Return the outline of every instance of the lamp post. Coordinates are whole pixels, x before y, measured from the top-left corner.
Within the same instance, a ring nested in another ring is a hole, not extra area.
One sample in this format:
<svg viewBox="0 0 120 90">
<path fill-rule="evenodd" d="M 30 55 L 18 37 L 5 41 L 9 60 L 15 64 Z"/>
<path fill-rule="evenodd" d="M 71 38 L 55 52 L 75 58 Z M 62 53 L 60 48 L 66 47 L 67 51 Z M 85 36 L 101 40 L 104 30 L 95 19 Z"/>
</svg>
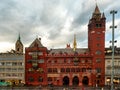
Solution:
<svg viewBox="0 0 120 90">
<path fill-rule="evenodd" d="M 114 45 L 114 29 L 118 27 L 114 25 L 114 21 L 115 15 L 117 12 L 118 11 L 113 10 L 109 12 L 111 13 L 109 14 L 112 14 L 112 26 L 109 27 L 112 28 L 112 61 L 111 72 L 112 70 L 111 75 L 111 90 L 115 90 L 113 89 L 114 87 L 113 79 L 114 77 L 114 48 L 115 50 Z"/>
</svg>

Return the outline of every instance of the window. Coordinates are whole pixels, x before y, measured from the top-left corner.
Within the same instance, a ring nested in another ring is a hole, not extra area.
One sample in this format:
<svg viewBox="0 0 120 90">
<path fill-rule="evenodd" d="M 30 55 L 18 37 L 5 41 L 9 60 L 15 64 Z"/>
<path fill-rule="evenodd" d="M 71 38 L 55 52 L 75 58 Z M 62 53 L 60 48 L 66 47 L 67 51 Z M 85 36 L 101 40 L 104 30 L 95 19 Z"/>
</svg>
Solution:
<svg viewBox="0 0 120 90">
<path fill-rule="evenodd" d="M 43 82 L 43 78 L 40 76 L 38 79 L 39 82 Z"/>
<path fill-rule="evenodd" d="M 7 72 L 6 76 L 9 77 L 12 75 L 8 73 Z"/>
<path fill-rule="evenodd" d="M 16 72 L 17 70 L 17 68 L 11 68 L 13 69 L 11 70 Z"/>
<path fill-rule="evenodd" d="M 33 68 L 29 68 L 28 71 L 31 72 L 35 70 Z"/>
<path fill-rule="evenodd" d="M 53 68 L 53 72 L 56 72 L 57 74 L 57 68 Z"/>
<path fill-rule="evenodd" d="M 101 78 L 101 75 L 97 75 L 97 78 Z"/>
<path fill-rule="evenodd" d="M 82 58 L 81 63 L 85 63 L 85 60 L 83 59 Z"/>
<path fill-rule="evenodd" d="M 64 63 L 66 63 L 66 59 L 64 59 Z"/>
<path fill-rule="evenodd" d="M 51 63 L 51 60 L 49 60 L 48 63 Z"/>
<path fill-rule="evenodd" d="M 97 50 L 96 53 L 98 55 L 99 55 L 103 53 L 99 50 Z"/>
<path fill-rule="evenodd" d="M 75 68 L 71 68 L 71 72 L 75 72 Z"/>
<path fill-rule="evenodd" d="M 12 66 L 12 63 L 10 62 L 6 62 L 6 66 Z"/>
<path fill-rule="evenodd" d="M 18 62 L 18 65 L 21 66 L 24 64 L 22 62 Z"/>
<path fill-rule="evenodd" d="M 17 62 L 13 62 L 12 64 L 13 66 L 17 66 Z"/>
<path fill-rule="evenodd" d="M 42 55 L 43 55 L 43 52 L 40 52 L 37 54 Z"/>
<path fill-rule="evenodd" d="M 118 62 L 116 61 L 114 61 L 114 65 L 118 65 Z"/>
<path fill-rule="evenodd" d="M 101 73 L 101 68 L 96 68 L 96 72 L 98 73 Z"/>
<path fill-rule="evenodd" d="M 32 59 L 37 59 L 38 57 L 38 55 L 37 54 L 33 54 L 32 57 Z"/>
<path fill-rule="evenodd" d="M 54 81 L 57 81 L 57 77 L 54 77 Z"/>
<path fill-rule="evenodd" d="M 18 68 L 18 71 L 23 71 L 25 69 L 21 68 Z"/>
<path fill-rule="evenodd" d="M 99 24 L 96 24 L 97 29 L 99 26 Z"/>
<path fill-rule="evenodd" d="M 50 77 L 48 77 L 48 81 L 52 81 L 52 78 Z"/>
<path fill-rule="evenodd" d="M 86 72 L 86 69 L 84 68 L 82 68 L 82 72 Z"/>
<path fill-rule="evenodd" d="M 57 60 L 53 61 L 56 63 L 57 63 Z"/>
<path fill-rule="evenodd" d="M 48 68 L 48 72 L 51 73 L 52 72 L 52 68 Z"/>
<path fill-rule="evenodd" d="M 91 68 L 87 68 L 88 73 L 89 72 L 92 72 L 92 69 Z"/>
<path fill-rule="evenodd" d="M 80 68 L 76 68 L 76 72 L 80 72 Z"/>
<path fill-rule="evenodd" d="M 65 69 L 63 68 L 61 68 L 61 72 L 65 72 Z"/>
<path fill-rule="evenodd" d="M 97 44 L 97 47 L 100 47 L 100 44 Z"/>
<path fill-rule="evenodd" d="M 38 58 L 38 54 L 40 53 L 37 52 L 29 52 L 28 54 L 32 56 L 33 59 L 37 59 Z"/>
<path fill-rule="evenodd" d="M 0 72 L 1 70 L 2 72 L 6 69 L 4 68 L 0 68 Z"/>
<path fill-rule="evenodd" d="M 120 61 L 118 61 L 119 66 L 120 65 Z"/>
<path fill-rule="evenodd" d="M 18 75 L 15 73 L 12 74 L 13 77 L 17 77 Z"/>
<path fill-rule="evenodd" d="M 110 60 L 106 62 L 108 63 L 106 64 L 111 65 L 111 61 Z"/>
<path fill-rule="evenodd" d="M 0 73 L 0 76 L 3 77 L 5 76 L 5 73 Z"/>
<path fill-rule="evenodd" d="M 67 63 L 70 63 L 72 61 L 69 59 L 68 58 Z"/>
<path fill-rule="evenodd" d="M 2 66 L 2 62 L 0 62 L 0 66 Z"/>
<path fill-rule="evenodd" d="M 6 68 L 6 71 L 11 71 L 11 68 Z"/>
<path fill-rule="evenodd" d="M 96 28 L 98 28 L 102 27 L 102 24 L 96 24 Z"/>
<path fill-rule="evenodd" d="M 44 63 L 44 59 L 40 59 L 39 62 L 40 63 Z"/>
<path fill-rule="evenodd" d="M 64 62 L 63 59 L 58 59 L 58 63 L 63 63 Z"/>
<path fill-rule="evenodd" d="M 92 60 L 88 60 L 88 63 L 92 63 Z"/>
<path fill-rule="evenodd" d="M 37 69 L 38 67 L 38 63 L 34 62 L 32 64 L 33 69 Z"/>
<path fill-rule="evenodd" d="M 66 68 L 66 72 L 70 72 L 70 68 Z"/>
<path fill-rule="evenodd" d="M 101 61 L 100 57 L 99 59 L 98 57 L 96 60 L 97 63 L 100 63 Z"/>
<path fill-rule="evenodd" d="M 28 81 L 33 82 L 34 80 L 34 78 L 33 77 L 29 77 L 28 80 Z"/>
<path fill-rule="evenodd" d="M 22 77 L 23 75 L 24 74 L 20 73 L 19 72 L 18 77 Z"/>
</svg>

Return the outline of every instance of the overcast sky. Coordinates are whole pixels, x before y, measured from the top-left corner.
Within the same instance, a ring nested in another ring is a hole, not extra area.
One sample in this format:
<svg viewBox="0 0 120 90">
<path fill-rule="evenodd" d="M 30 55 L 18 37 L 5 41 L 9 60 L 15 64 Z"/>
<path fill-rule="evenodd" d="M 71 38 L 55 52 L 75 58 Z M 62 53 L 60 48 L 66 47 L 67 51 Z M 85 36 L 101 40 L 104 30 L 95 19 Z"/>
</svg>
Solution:
<svg viewBox="0 0 120 90">
<path fill-rule="evenodd" d="M 46 47 L 51 48 L 65 48 L 67 43 L 70 43 L 72 48 L 73 38 L 75 33 L 76 35 L 77 43 L 77 47 L 81 48 L 89 46 L 88 45 L 88 39 L 87 35 L 88 27 L 87 27 L 89 19 L 90 19 L 94 10 L 96 5 L 96 1 L 94 0 L 0 0 L 0 52 L 2 52 L 9 51 L 15 47 L 15 43 L 18 38 L 19 32 L 21 36 L 21 40 L 24 45 L 24 47 L 27 47 L 33 42 L 36 37 L 40 37 L 41 39 L 42 44 Z M 115 25 L 117 25 L 117 29 L 115 29 L 115 40 L 119 41 L 114 45 L 116 45 L 120 47 L 120 11 L 119 13 L 120 7 L 120 0 L 97 0 L 97 4 L 102 14 L 104 11 L 106 18 L 106 23 L 107 21 L 106 28 L 106 33 L 105 46 L 108 47 L 112 44 L 109 43 L 112 37 L 112 30 L 109 28 L 112 23 L 112 16 L 110 13 L 111 10 L 117 10 L 118 12 L 115 16 Z"/>
</svg>

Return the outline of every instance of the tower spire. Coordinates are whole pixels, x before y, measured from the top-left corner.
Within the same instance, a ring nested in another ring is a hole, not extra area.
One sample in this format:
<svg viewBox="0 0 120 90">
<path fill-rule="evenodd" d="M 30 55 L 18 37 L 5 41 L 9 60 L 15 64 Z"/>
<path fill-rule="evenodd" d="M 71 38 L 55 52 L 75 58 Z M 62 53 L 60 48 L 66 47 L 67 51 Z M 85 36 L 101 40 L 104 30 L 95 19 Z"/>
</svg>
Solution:
<svg viewBox="0 0 120 90">
<path fill-rule="evenodd" d="M 23 53 L 23 45 L 21 41 L 20 33 L 19 32 L 18 38 L 15 45 L 15 49 L 16 53 Z"/>
<path fill-rule="evenodd" d="M 100 12 L 99 8 L 98 7 L 97 2 L 96 5 L 94 12 L 95 14 L 99 14 Z"/>
<path fill-rule="evenodd" d="M 76 34 L 74 34 L 74 38 L 73 45 L 73 51 L 75 51 L 77 47 L 76 36 Z"/>
<path fill-rule="evenodd" d="M 105 15 L 103 11 L 102 18 L 105 18 Z"/>
<path fill-rule="evenodd" d="M 18 40 L 20 40 L 21 39 L 20 34 L 19 32 Z"/>
<path fill-rule="evenodd" d="M 97 4 L 96 2 L 96 6 L 92 16 L 92 18 L 99 20 L 101 17 L 101 13 Z"/>
</svg>

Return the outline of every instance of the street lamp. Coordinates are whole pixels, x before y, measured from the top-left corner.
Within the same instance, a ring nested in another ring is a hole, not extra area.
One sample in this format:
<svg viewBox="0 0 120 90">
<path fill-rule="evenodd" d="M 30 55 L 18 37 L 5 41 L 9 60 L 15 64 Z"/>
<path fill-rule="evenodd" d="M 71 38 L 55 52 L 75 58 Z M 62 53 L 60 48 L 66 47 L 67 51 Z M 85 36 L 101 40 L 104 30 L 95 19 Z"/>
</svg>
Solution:
<svg viewBox="0 0 120 90">
<path fill-rule="evenodd" d="M 112 26 L 109 27 L 112 28 L 112 61 L 111 72 L 112 70 L 111 77 L 111 90 L 115 90 L 113 89 L 114 85 L 113 81 L 114 75 L 114 29 L 118 27 L 114 25 L 114 21 L 115 13 L 116 15 L 117 11 L 113 10 L 109 12 L 111 13 L 109 14 L 112 14 Z"/>
</svg>

